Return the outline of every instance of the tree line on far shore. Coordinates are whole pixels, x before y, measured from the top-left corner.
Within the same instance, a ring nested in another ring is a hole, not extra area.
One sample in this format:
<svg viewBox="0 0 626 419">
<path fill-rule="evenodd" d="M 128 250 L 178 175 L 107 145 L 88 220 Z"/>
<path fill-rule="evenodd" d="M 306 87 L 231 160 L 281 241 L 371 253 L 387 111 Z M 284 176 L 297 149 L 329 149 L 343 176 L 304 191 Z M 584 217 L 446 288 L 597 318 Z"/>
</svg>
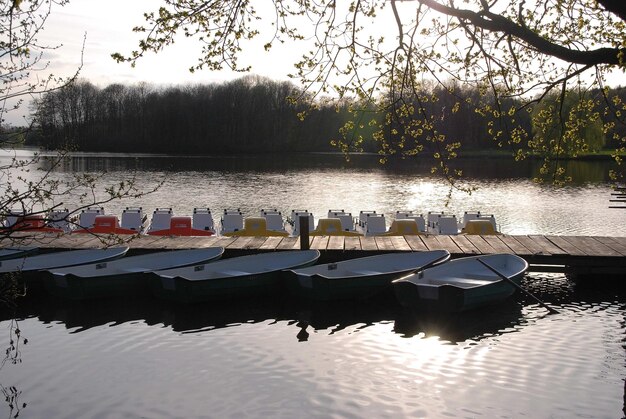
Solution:
<svg viewBox="0 0 626 419">
<path fill-rule="evenodd" d="M 289 100 L 305 94 L 290 82 L 275 81 L 255 76 L 248 76 L 230 82 L 201 85 L 157 87 L 142 83 L 130 86 L 115 84 L 100 88 L 85 80 L 79 80 L 61 89 L 48 92 L 32 106 L 36 129 L 28 135 L 27 143 L 51 149 L 69 147 L 82 151 L 104 151 L 185 154 L 253 153 L 272 152 L 337 151 L 330 141 L 339 137 L 341 129 L 349 126 L 364 139 L 360 146 L 363 151 L 380 151 L 380 135 L 374 135 L 386 113 L 369 108 L 359 123 L 354 123 L 358 104 L 342 101 L 331 103 Z M 433 118 L 436 131 L 462 144 L 463 150 L 478 150 L 499 149 L 503 145 L 492 141 L 491 129 L 469 104 L 484 99 L 475 88 L 456 88 L 453 92 L 438 86 L 424 93 L 435 99 L 424 105 Z M 590 151 L 613 147 L 612 140 L 603 133 L 601 124 L 588 127 Z M 529 132 L 533 131 L 533 114 L 518 113 L 518 123 Z M 626 89 L 618 88 L 612 91 L 626 100 Z M 608 122 L 612 116 L 603 113 L 603 122 Z M 513 98 L 507 106 L 518 106 Z M 619 123 L 615 130 L 624 130 Z"/>
</svg>

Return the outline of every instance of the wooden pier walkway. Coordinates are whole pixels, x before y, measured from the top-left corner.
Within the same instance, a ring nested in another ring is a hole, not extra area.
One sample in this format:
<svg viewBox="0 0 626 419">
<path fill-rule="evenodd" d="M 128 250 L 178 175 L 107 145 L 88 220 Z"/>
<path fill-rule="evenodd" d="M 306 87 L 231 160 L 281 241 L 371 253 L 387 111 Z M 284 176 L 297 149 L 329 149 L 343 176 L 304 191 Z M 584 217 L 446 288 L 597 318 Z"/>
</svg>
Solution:
<svg viewBox="0 0 626 419">
<path fill-rule="evenodd" d="M 482 236 L 476 235 L 423 235 L 419 236 L 379 237 L 351 237 L 327 236 L 310 238 L 310 248 L 321 250 L 323 260 L 332 261 L 387 252 L 407 251 L 446 250 L 454 257 L 499 253 L 512 253 L 524 258 L 530 263 L 533 270 L 548 271 L 565 271 L 586 275 L 626 275 L 626 237 L 515 235 Z M 119 236 L 131 249 L 131 253 L 169 249 L 178 249 L 221 246 L 226 249 L 226 257 L 244 254 L 281 250 L 300 249 L 300 239 L 296 237 L 181 237 L 135 236 L 129 239 Z M 53 250 L 103 247 L 114 242 L 107 236 L 98 237 L 93 235 L 32 235 L 26 235 L 16 244 L 4 239 L 0 244 L 0 248 L 11 245 L 32 246 Z"/>
</svg>

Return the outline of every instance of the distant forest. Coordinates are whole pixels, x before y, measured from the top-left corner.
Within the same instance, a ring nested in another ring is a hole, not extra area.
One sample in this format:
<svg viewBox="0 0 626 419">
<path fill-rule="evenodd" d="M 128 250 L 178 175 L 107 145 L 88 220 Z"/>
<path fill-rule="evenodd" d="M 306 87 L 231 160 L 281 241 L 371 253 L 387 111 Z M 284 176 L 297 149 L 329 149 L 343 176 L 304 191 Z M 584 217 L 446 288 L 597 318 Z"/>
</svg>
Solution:
<svg viewBox="0 0 626 419">
<path fill-rule="evenodd" d="M 347 102 L 340 106 L 320 104 L 312 109 L 306 104 L 287 100 L 302 93 L 291 82 L 279 82 L 254 76 L 249 76 L 230 82 L 218 84 L 166 87 L 156 87 L 143 83 L 131 86 L 115 84 L 100 88 L 85 80 L 79 80 L 64 88 L 49 92 L 35 102 L 33 109 L 38 128 L 27 138 L 27 143 L 52 149 L 69 146 L 81 151 L 147 152 L 182 154 L 201 154 L 318 151 L 336 151 L 329 141 L 338 137 L 340 128 L 354 117 Z M 497 144 L 489 139 L 484 122 L 470 106 L 455 107 L 460 95 L 475 99 L 480 96 L 477 90 L 469 89 L 457 89 L 454 97 L 443 87 L 434 87 L 428 94 L 438 98 L 429 103 L 431 115 L 441 115 L 434 124 L 439 133 L 462 143 L 464 150 L 499 148 Z M 366 140 L 363 145 L 364 151 L 376 151 L 380 149 L 371 139 L 372 128 L 366 121 L 360 129 Z M 531 114 L 522 115 L 523 120 L 517 120 L 528 132 L 532 132 Z M 601 133 L 602 140 L 598 147 L 612 146 Z M 619 88 L 616 92 L 626 101 L 626 89 Z M 298 118 L 298 114 L 307 111 L 305 119 Z M 368 119 L 376 118 L 376 114 L 372 112 Z"/>
</svg>

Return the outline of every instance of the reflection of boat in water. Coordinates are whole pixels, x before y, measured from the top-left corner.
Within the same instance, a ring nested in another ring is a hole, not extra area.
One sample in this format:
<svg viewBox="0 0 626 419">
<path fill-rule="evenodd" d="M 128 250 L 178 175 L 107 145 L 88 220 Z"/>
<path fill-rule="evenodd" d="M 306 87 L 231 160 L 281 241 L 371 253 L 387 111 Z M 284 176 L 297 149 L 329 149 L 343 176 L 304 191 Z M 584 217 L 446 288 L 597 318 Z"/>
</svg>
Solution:
<svg viewBox="0 0 626 419">
<path fill-rule="evenodd" d="M 416 312 L 407 310 L 395 319 L 394 331 L 406 337 L 412 337 L 422 334 L 426 337 L 437 336 L 442 340 L 454 343 L 469 340 L 477 341 L 489 337 L 517 331 L 516 327 L 524 322 L 524 316 L 522 312 L 522 304 L 512 303 L 486 307 L 461 313 L 427 312 Z"/>
</svg>

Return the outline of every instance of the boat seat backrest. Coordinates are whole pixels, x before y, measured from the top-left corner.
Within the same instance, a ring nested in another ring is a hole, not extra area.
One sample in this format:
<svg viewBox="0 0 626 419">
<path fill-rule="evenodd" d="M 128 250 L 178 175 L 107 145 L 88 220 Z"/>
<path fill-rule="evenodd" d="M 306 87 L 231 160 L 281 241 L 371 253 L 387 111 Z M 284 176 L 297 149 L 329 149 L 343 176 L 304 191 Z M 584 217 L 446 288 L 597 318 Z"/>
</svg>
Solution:
<svg viewBox="0 0 626 419">
<path fill-rule="evenodd" d="M 461 219 L 459 227 L 464 228 L 468 221 L 477 219 L 481 216 L 479 211 L 475 212 L 469 212 L 465 211 Z"/>
<path fill-rule="evenodd" d="M 439 217 L 445 215 L 445 213 L 443 212 L 430 212 L 430 211 L 427 213 L 426 220 L 429 226 L 431 226 L 435 223 L 437 222 Z"/>
<path fill-rule="evenodd" d="M 214 231 L 214 221 L 210 209 L 206 208 L 194 208 L 192 220 L 192 228 L 197 230 Z"/>
<path fill-rule="evenodd" d="M 25 212 L 22 210 L 17 210 L 14 209 L 10 210 L 8 215 L 6 215 L 4 222 L 4 226 L 6 227 L 10 227 L 15 225 L 16 223 L 24 218 Z"/>
<path fill-rule="evenodd" d="M 65 231 L 69 231 L 71 227 L 70 218 L 70 212 L 66 209 L 61 210 L 57 210 L 51 211 L 48 215 L 48 225 L 49 227 L 61 229 Z"/>
<path fill-rule="evenodd" d="M 346 231 L 350 231 L 354 230 L 354 221 L 351 213 L 340 210 L 329 210 L 326 218 L 338 218 L 340 221 L 342 226 L 342 230 Z"/>
<path fill-rule="evenodd" d="M 293 210 L 290 219 L 293 224 L 293 234 L 297 236 L 300 234 L 299 227 L 299 217 L 301 216 L 308 217 L 309 221 L 309 233 L 315 229 L 314 219 L 314 215 L 305 210 L 303 211 L 297 210 Z"/>
<path fill-rule="evenodd" d="M 263 217 L 266 221 L 267 229 L 269 230 L 280 231 L 284 230 L 284 221 L 282 216 L 280 212 L 276 213 L 265 213 L 264 217 Z"/>
<path fill-rule="evenodd" d="M 370 215 L 376 215 L 376 211 L 360 211 L 359 213 L 358 222 L 359 226 L 364 227 L 366 224 Z"/>
<path fill-rule="evenodd" d="M 232 232 L 241 230 L 243 227 L 243 216 L 241 212 L 226 212 L 226 210 L 222 217 L 221 223 L 221 227 L 223 232 Z"/>
<path fill-rule="evenodd" d="M 453 235 L 458 234 L 458 225 L 457 220 L 455 215 L 443 215 L 439 216 L 436 222 L 436 229 L 438 234 L 449 235 Z"/>
<path fill-rule="evenodd" d="M 385 216 L 382 214 L 371 214 L 367 217 L 366 228 L 366 232 L 370 234 L 375 234 L 384 233 L 386 230 L 386 225 Z"/>
<path fill-rule="evenodd" d="M 92 228 L 94 225 L 96 216 L 104 214 L 104 209 L 101 207 L 90 207 L 85 209 L 80 213 L 78 223 L 80 227 L 85 228 Z"/>
<path fill-rule="evenodd" d="M 170 228 L 170 222 L 173 215 L 171 208 L 157 208 L 153 213 L 150 227 L 150 231 L 165 230 Z"/>
<path fill-rule="evenodd" d="M 128 229 L 136 231 L 140 231 L 143 225 L 145 218 L 143 212 L 141 208 L 127 208 L 123 210 L 121 218 L 121 228 Z"/>
</svg>

